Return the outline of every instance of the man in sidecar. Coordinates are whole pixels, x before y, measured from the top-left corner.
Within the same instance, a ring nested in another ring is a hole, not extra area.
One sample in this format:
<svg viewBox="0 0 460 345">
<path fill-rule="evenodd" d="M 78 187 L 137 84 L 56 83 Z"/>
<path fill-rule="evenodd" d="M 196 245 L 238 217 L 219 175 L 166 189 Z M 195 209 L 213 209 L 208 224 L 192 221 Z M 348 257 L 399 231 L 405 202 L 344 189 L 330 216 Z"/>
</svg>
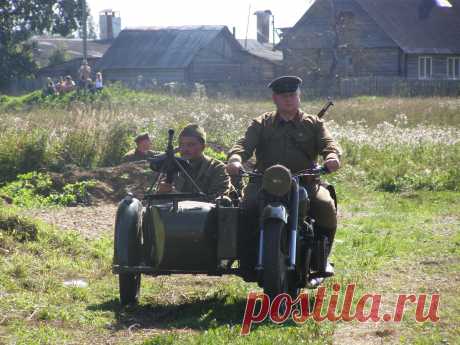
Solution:
<svg viewBox="0 0 460 345">
<path fill-rule="evenodd" d="M 206 201 L 213 202 L 220 196 L 225 196 L 229 194 L 231 189 L 231 185 L 230 178 L 225 169 L 225 165 L 218 160 L 207 156 L 204 153 L 206 145 L 206 134 L 203 128 L 196 124 L 189 124 L 179 133 L 179 150 L 181 157 L 189 161 L 191 170 L 189 172 L 191 177 L 196 184 L 206 196 Z M 188 178 L 180 171 L 173 184 L 169 183 L 164 180 L 160 182 L 157 192 L 162 193 L 178 192 L 187 193 L 195 192 L 196 188 Z"/>
<path fill-rule="evenodd" d="M 263 172 L 270 167 L 276 164 L 280 164 L 286 167 L 293 173 L 315 167 L 318 155 L 323 157 L 325 166 L 330 173 L 339 169 L 341 152 L 322 120 L 318 116 L 304 113 L 300 108 L 300 88 L 302 81 L 299 77 L 291 76 L 283 76 L 272 81 L 268 86 L 273 91 L 272 98 L 276 106 L 276 111 L 265 113 L 254 119 L 247 129 L 245 135 L 229 150 L 227 170 L 230 175 L 238 175 L 242 169 L 242 163 L 251 158 L 254 152 L 256 157 L 256 170 Z M 337 227 L 335 192 L 331 186 L 327 187 L 318 179 L 301 179 L 301 184 L 308 190 L 310 198 L 310 213 L 316 221 L 315 227 L 319 233 L 327 237 L 329 241 L 328 255 L 330 254 Z M 243 191 L 243 207 L 257 211 L 257 198 L 261 185 L 259 180 L 249 182 Z M 328 263 L 327 270 L 333 273 L 333 267 Z"/>
</svg>

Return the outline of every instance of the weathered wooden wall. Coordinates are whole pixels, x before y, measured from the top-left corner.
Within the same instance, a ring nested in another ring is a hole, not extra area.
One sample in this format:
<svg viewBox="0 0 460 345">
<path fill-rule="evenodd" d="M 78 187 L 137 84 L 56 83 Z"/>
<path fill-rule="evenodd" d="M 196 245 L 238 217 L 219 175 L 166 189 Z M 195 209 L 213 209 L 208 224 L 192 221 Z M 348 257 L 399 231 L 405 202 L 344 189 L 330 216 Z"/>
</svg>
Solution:
<svg viewBox="0 0 460 345">
<path fill-rule="evenodd" d="M 339 89 L 336 94 L 341 97 L 350 97 L 362 95 L 397 96 L 409 97 L 410 96 L 460 96 L 460 80 L 426 80 L 408 79 L 396 77 L 364 77 L 360 78 L 344 78 L 339 83 Z"/>
<path fill-rule="evenodd" d="M 353 0 L 317 0 L 305 15 L 288 34 L 280 46 L 283 50 L 285 70 L 291 73 L 297 72 L 306 78 L 316 80 L 333 76 L 338 77 L 375 75 L 396 76 L 400 75 L 400 49 L 391 39 L 359 5 Z M 335 53 L 337 57 L 336 65 L 333 65 Z"/>
<path fill-rule="evenodd" d="M 142 79 L 151 81 L 155 80 L 159 83 L 164 83 L 176 81 L 183 82 L 185 81 L 185 69 L 148 69 L 146 68 L 142 69 L 129 68 L 125 69 L 106 69 L 103 76 L 105 80 L 115 81 L 130 82 L 135 82 L 142 75 Z"/>
<path fill-rule="evenodd" d="M 447 61 L 449 57 L 460 57 L 460 55 L 432 55 L 426 54 L 422 55 L 407 55 L 407 79 L 419 79 L 419 56 L 430 56 L 432 59 L 432 79 L 437 80 L 444 79 L 448 79 L 447 74 Z"/>
<path fill-rule="evenodd" d="M 241 50 L 230 37 L 222 33 L 207 47 L 197 54 L 187 72 L 187 80 L 194 82 L 225 82 L 236 83 L 259 82 L 273 79 L 275 74 L 275 67 L 273 63 L 257 57 Z"/>
</svg>

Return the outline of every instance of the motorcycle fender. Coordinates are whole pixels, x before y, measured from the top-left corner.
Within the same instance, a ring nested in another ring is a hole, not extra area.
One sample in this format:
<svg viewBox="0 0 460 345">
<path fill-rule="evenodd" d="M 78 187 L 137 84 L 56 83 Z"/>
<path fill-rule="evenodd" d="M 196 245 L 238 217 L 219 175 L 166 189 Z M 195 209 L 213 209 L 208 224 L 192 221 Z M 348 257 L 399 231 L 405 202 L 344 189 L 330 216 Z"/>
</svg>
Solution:
<svg viewBox="0 0 460 345">
<path fill-rule="evenodd" d="M 141 260 L 141 255 L 140 250 L 142 243 L 141 232 L 141 221 L 142 205 L 139 200 L 130 196 L 128 196 L 119 203 L 116 216 L 114 246 L 114 256 L 113 260 L 114 264 L 125 266 L 133 266 L 138 265 Z"/>
<path fill-rule="evenodd" d="M 262 215 L 262 217 L 264 221 L 268 219 L 278 219 L 282 221 L 286 224 L 288 223 L 288 212 L 285 206 L 281 204 L 267 204 L 269 205 L 265 206 Z"/>
</svg>

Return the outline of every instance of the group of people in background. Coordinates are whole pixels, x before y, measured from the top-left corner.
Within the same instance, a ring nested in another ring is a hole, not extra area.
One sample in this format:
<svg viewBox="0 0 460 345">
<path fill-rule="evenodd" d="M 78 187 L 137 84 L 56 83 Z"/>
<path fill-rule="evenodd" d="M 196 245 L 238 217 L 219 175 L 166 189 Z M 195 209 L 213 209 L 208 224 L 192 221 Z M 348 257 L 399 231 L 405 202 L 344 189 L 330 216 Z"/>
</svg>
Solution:
<svg viewBox="0 0 460 345">
<path fill-rule="evenodd" d="M 79 79 L 76 83 L 71 76 L 61 77 L 58 81 L 54 82 L 50 77 L 47 78 L 47 82 L 44 91 L 44 95 L 59 95 L 67 93 L 74 90 L 80 91 L 81 90 L 87 90 L 94 93 L 102 90 L 104 86 L 103 85 L 103 80 L 101 72 L 96 73 L 94 81 L 92 80 L 91 75 L 92 72 L 87 60 L 83 60 L 82 64 L 78 71 L 78 75 Z"/>
</svg>

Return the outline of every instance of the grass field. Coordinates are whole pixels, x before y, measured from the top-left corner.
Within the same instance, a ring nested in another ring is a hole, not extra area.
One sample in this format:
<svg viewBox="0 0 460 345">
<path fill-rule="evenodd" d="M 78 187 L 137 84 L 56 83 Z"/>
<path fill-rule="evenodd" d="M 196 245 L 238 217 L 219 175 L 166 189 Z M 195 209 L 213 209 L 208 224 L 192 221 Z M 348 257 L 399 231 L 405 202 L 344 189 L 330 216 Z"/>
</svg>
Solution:
<svg viewBox="0 0 460 345">
<path fill-rule="evenodd" d="M 14 206 L 1 206 L 0 216 L 0 343 L 11 344 L 364 344 L 376 343 L 431 344 L 456 344 L 460 342 L 460 304 L 457 289 L 460 278 L 460 174 L 458 164 L 460 149 L 460 101 L 456 99 L 404 99 L 359 98 L 339 101 L 327 116 L 328 125 L 344 150 L 344 165 L 340 172 L 328 178 L 337 186 L 339 201 L 339 228 L 333 256 L 337 274 L 326 283 L 330 294 L 332 284 L 357 283 L 357 295 L 374 291 L 383 294 L 385 305 L 390 308 L 397 293 L 441 293 L 440 321 L 436 323 L 415 323 L 412 308 L 400 324 L 386 323 L 378 326 L 357 324 L 308 321 L 300 326 L 290 323 L 280 326 L 267 322 L 254 326 L 250 336 L 239 337 L 247 292 L 256 290 L 256 285 L 245 283 L 237 277 L 176 276 L 151 278 L 143 277 L 140 306 L 123 309 L 119 308 L 117 278 L 110 272 L 113 243 L 110 229 L 100 238 L 88 240 L 77 232 L 62 231 L 47 224 L 20 216 L 24 211 Z M 0 126 L 0 183 L 5 187 L 21 173 L 37 170 L 61 171 L 68 163 L 87 168 L 116 164 L 129 147 L 136 131 L 148 130 L 157 135 L 157 148 L 163 147 L 166 128 L 177 128 L 192 120 L 204 124 L 214 148 L 212 154 L 223 156 L 218 148 L 227 148 L 242 132 L 251 118 L 273 107 L 268 101 L 190 98 L 134 92 L 114 87 L 95 99 L 42 99 L 36 95 L 0 99 L 0 111 L 3 120 Z M 64 282 L 80 278 L 88 283 L 87 287 L 65 286 Z M 321 101 L 303 104 L 305 111 L 316 112 L 321 108 Z"/>
</svg>

